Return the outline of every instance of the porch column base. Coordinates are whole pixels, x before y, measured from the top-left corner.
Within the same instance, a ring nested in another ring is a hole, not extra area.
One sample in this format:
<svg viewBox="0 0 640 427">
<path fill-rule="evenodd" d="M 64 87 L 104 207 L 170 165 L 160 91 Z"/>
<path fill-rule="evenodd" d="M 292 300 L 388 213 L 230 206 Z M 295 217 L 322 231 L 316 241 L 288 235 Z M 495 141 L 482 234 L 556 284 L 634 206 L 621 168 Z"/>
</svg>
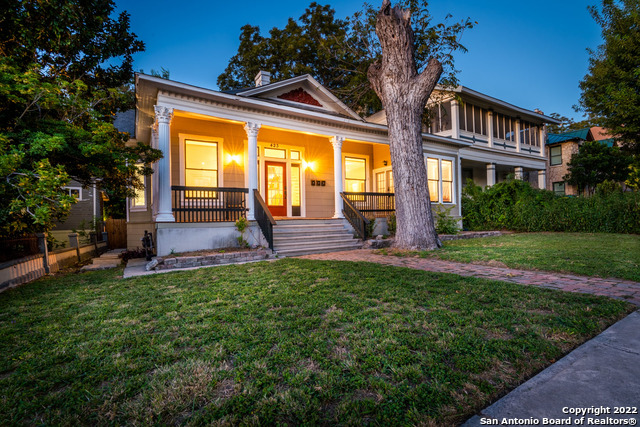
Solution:
<svg viewBox="0 0 640 427">
<path fill-rule="evenodd" d="M 524 178 L 524 169 L 521 167 L 515 167 L 515 179 L 518 180 L 523 180 Z"/>
<path fill-rule="evenodd" d="M 175 222 L 175 219 L 172 213 L 171 214 L 167 213 L 159 213 L 156 218 L 155 221 L 158 222 Z"/>
<path fill-rule="evenodd" d="M 538 188 L 543 190 L 546 189 L 546 171 L 544 170 L 539 170 L 538 173 Z"/>
</svg>

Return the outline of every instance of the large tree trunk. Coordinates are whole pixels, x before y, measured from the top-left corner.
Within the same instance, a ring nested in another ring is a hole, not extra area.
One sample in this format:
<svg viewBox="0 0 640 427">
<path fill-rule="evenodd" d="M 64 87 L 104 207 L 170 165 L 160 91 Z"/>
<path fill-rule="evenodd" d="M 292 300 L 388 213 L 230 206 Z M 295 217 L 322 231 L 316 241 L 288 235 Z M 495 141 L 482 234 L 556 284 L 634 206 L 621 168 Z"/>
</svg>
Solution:
<svg viewBox="0 0 640 427">
<path fill-rule="evenodd" d="M 422 116 L 428 99 L 443 71 L 441 63 L 432 57 L 423 72 L 418 75 L 414 58 L 414 38 L 410 23 L 410 12 L 397 7 L 392 8 L 389 0 L 385 0 L 377 17 L 376 30 L 382 49 L 382 58 L 371 65 L 368 71 L 368 78 L 382 102 L 387 117 L 391 159 L 395 190 L 397 226 L 395 247 L 406 249 L 435 249 L 441 246 L 434 225 L 433 215 L 431 210 L 426 168 L 422 148 Z"/>
</svg>

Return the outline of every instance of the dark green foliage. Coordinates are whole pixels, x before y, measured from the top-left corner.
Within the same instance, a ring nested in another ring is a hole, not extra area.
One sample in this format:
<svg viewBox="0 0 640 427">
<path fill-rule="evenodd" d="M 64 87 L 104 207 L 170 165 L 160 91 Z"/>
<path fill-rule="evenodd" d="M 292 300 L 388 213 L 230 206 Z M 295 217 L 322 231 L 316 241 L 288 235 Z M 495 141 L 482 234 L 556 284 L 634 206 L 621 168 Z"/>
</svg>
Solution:
<svg viewBox="0 0 640 427">
<path fill-rule="evenodd" d="M 600 8 L 593 6 L 589 8 L 594 20 L 602 29 L 603 44 L 591 52 L 589 71 L 580 84 L 582 91 L 580 102 L 582 108 L 589 113 L 601 117 L 598 124 L 605 128 L 626 146 L 630 151 L 640 154 L 640 76 L 638 71 L 640 60 L 640 2 L 636 0 L 603 0 Z"/>
<path fill-rule="evenodd" d="M 595 186 L 607 180 L 618 182 L 622 182 L 626 180 L 631 170 L 629 167 L 632 162 L 632 157 L 624 153 L 617 147 L 609 147 L 598 141 L 586 141 L 580 148 L 578 153 L 573 154 L 568 164 L 569 173 L 562 178 L 568 183 L 577 186 L 580 194 L 585 190 L 592 192 Z"/>
<path fill-rule="evenodd" d="M 220 90 L 228 90 L 254 86 L 253 78 L 260 70 L 269 71 L 273 81 L 281 80 L 308 73 L 336 94 L 344 103 L 360 114 L 370 115 L 383 107 L 368 81 L 367 74 L 368 67 L 380 54 L 379 42 L 374 31 L 379 5 L 365 4 L 363 10 L 345 19 L 335 19 L 335 11 L 328 5 L 323 6 L 313 1 L 298 20 L 290 18 L 284 28 L 272 28 L 267 36 L 262 35 L 259 27 L 247 24 L 241 28 L 238 52 L 231 58 L 225 71 L 217 77 Z M 464 30 L 473 27 L 473 23 L 468 19 L 452 24 L 433 24 L 425 0 L 403 0 L 393 3 L 412 12 L 412 25 L 415 37 L 415 58 L 417 67 L 420 71 L 431 57 L 439 58 L 445 69 L 443 83 L 456 84 L 453 52 L 467 50 L 460 42 L 460 37 Z"/>
<path fill-rule="evenodd" d="M 435 226 L 437 234 L 457 234 L 459 230 L 458 224 L 458 220 L 452 217 L 451 212 L 454 206 L 447 208 L 443 208 L 441 205 L 438 209 L 434 209 L 434 211 L 436 222 L 436 226 Z"/>
<path fill-rule="evenodd" d="M 132 55 L 145 47 L 129 29 L 129 18 L 126 12 L 114 17 L 115 3 L 111 0 L 65 0 L 49 2 L 8 0 L 0 10 L 0 199 L 4 201 L 0 206 L 0 229 L 4 232 L 38 231 L 50 229 L 55 221 L 66 216 L 75 200 L 62 189 L 72 178 L 87 187 L 99 178 L 102 186 L 112 198 L 130 195 L 142 185 L 137 176 L 136 162 L 141 161 L 147 164 L 158 159 L 161 152 L 142 145 L 127 147 L 128 135 L 119 132 L 112 124 L 116 113 L 132 108 L 134 100 L 130 85 L 132 80 Z M 147 166 L 142 173 L 152 173 Z"/>
<path fill-rule="evenodd" d="M 599 192 L 590 197 L 560 197 L 550 191 L 534 189 L 528 183 L 517 180 L 509 180 L 483 190 L 469 181 L 463 191 L 462 206 L 464 228 L 471 230 L 481 230 L 502 229 L 522 231 L 600 232 L 640 234 L 640 192 Z"/>
</svg>

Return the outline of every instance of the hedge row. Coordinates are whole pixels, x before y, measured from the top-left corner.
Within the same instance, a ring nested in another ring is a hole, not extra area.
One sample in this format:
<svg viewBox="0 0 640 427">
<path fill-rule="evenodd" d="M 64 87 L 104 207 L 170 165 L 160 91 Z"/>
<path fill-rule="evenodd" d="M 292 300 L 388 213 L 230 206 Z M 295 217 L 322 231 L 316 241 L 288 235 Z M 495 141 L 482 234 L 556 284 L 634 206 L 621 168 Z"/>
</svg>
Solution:
<svg viewBox="0 0 640 427">
<path fill-rule="evenodd" d="M 464 189 L 462 201 L 463 225 L 465 229 L 473 230 L 505 229 L 517 231 L 597 232 L 640 234 L 640 192 L 623 192 L 619 189 L 604 188 L 591 197 L 573 197 L 557 196 L 551 191 L 534 189 L 527 182 L 512 180 L 499 183 L 484 190 L 469 181 Z"/>
</svg>

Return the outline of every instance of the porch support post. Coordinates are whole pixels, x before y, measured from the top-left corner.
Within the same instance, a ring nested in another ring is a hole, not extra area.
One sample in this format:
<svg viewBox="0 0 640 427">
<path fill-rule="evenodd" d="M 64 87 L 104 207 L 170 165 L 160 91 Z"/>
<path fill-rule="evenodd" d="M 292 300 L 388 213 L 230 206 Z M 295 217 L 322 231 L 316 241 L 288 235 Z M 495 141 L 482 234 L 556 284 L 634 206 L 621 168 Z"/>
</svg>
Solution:
<svg viewBox="0 0 640 427">
<path fill-rule="evenodd" d="M 460 111 L 459 104 L 457 100 L 453 99 L 451 102 L 451 110 L 452 134 L 452 138 L 459 139 L 460 121 Z"/>
<path fill-rule="evenodd" d="M 515 179 L 518 180 L 523 180 L 524 178 L 524 172 L 523 167 L 515 167 Z"/>
<path fill-rule="evenodd" d="M 170 148 L 170 123 L 173 116 L 173 109 L 160 106 L 155 106 L 155 112 L 158 129 L 158 148 L 163 152 L 163 157 L 158 162 L 158 214 L 156 218 L 156 222 L 176 222 L 172 211 L 171 194 Z"/>
<path fill-rule="evenodd" d="M 496 184 L 496 177 L 495 164 L 491 163 L 490 163 L 486 165 L 487 173 L 487 180 L 486 185 L 490 187 Z"/>
<path fill-rule="evenodd" d="M 492 111 L 488 111 L 487 116 L 487 135 L 488 145 L 489 147 L 493 147 L 493 118 L 494 112 Z"/>
<path fill-rule="evenodd" d="M 543 190 L 546 189 L 546 171 L 544 170 L 539 170 L 538 173 L 538 188 Z"/>
<path fill-rule="evenodd" d="M 331 137 L 331 143 L 333 147 L 334 157 L 334 177 L 335 199 L 335 209 L 334 218 L 343 218 L 342 209 L 342 201 L 340 193 L 343 191 L 343 181 L 342 158 L 342 145 L 344 141 L 344 137 L 338 136 Z"/>
<path fill-rule="evenodd" d="M 258 186 L 257 153 L 257 138 L 261 123 L 246 122 L 244 128 L 246 132 L 248 140 L 248 163 L 247 167 L 248 175 L 248 188 L 249 192 L 247 202 L 248 211 L 247 214 L 247 220 L 251 221 L 255 219 L 255 205 L 254 190 L 256 190 Z"/>
</svg>

